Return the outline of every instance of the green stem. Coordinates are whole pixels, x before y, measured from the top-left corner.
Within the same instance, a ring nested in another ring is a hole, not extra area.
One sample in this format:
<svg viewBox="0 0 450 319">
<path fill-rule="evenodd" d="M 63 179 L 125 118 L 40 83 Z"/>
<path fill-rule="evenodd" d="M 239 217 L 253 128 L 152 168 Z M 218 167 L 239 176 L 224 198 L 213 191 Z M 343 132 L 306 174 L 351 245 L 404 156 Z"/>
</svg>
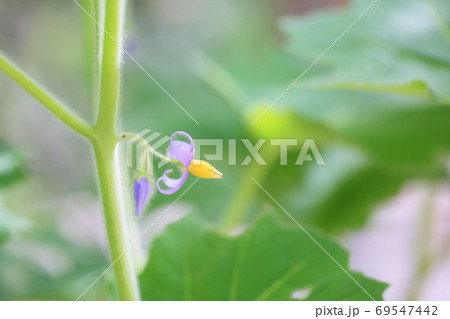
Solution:
<svg viewBox="0 0 450 319">
<path fill-rule="evenodd" d="M 235 193 L 231 202 L 227 207 L 224 214 L 224 218 L 218 228 L 220 232 L 227 233 L 231 231 L 242 223 L 247 213 L 259 190 L 259 188 L 253 180 L 253 178 L 262 184 L 266 178 L 275 159 L 277 154 L 276 152 L 268 152 L 263 150 L 261 153 L 264 159 L 266 159 L 268 165 L 263 166 L 253 162 L 252 165 L 247 168 Z"/>
<path fill-rule="evenodd" d="M 98 137 L 93 143 L 103 204 L 111 256 L 114 263 L 115 276 L 120 300 L 139 300 L 139 288 L 132 256 L 128 251 L 130 247 L 130 241 L 128 231 L 124 195 L 127 191 L 124 185 L 122 177 L 122 162 L 119 155 L 119 139 L 116 132 L 119 98 L 121 60 L 122 56 L 121 43 L 125 5 L 124 0 L 107 0 L 105 6 L 104 35 L 103 42 L 98 116 L 95 128 Z"/>
<path fill-rule="evenodd" d="M 111 0 L 106 2 L 105 13 L 105 19 L 102 54 L 102 62 L 100 78 L 100 85 L 99 108 L 98 116 L 96 126 L 97 131 L 101 133 L 106 133 L 107 135 L 116 134 L 115 128 L 118 112 L 117 113 L 119 98 L 120 72 L 122 60 L 122 42 L 123 24 L 125 5 L 125 0 Z"/>
<path fill-rule="evenodd" d="M 101 7 L 98 0 L 84 0 L 79 4 L 86 10 L 87 14 L 83 14 L 83 28 L 84 48 L 85 72 L 85 77 L 89 88 L 93 88 L 91 91 L 90 101 L 94 104 L 98 101 L 99 84 L 100 74 L 99 76 L 101 62 L 100 57 L 100 48 L 103 44 L 99 26 L 99 25 L 103 25 L 103 16 L 100 11 Z M 98 24 L 92 20 L 94 19 L 98 22 Z"/>
<path fill-rule="evenodd" d="M 145 151 L 149 151 L 155 156 L 159 158 L 160 160 L 180 165 L 181 167 L 185 166 L 180 162 L 179 161 L 167 156 L 162 154 L 155 149 L 141 136 L 137 133 L 122 133 L 120 137 L 124 140 L 131 138 L 136 138 L 136 142 L 141 143 L 144 145 L 144 153 L 141 155 L 145 155 Z"/>
<path fill-rule="evenodd" d="M 416 242 L 417 260 L 415 269 L 410 286 L 408 290 L 408 295 L 407 300 L 418 300 L 424 284 L 431 268 L 434 264 L 435 259 L 430 251 L 430 241 L 432 236 L 433 220 L 433 207 L 432 203 L 435 185 L 431 185 L 425 201 L 423 209 L 417 226 L 418 230 Z"/>
<path fill-rule="evenodd" d="M 47 92 L 41 88 L 32 80 L 9 61 L 5 57 L 0 54 L 0 70 L 21 86 L 61 120 L 78 133 L 90 139 L 94 137 L 93 129 L 87 124 L 72 113 Z"/>
<path fill-rule="evenodd" d="M 127 226 L 127 222 L 124 198 L 124 194 L 126 190 L 122 181 L 121 171 L 122 167 L 118 152 L 116 143 L 104 145 L 94 143 L 94 149 L 102 198 L 111 256 L 114 263 L 114 268 L 117 287 L 120 300 L 139 300 L 139 288 L 131 251 L 129 251 L 130 241 Z"/>
<path fill-rule="evenodd" d="M 440 32 L 447 43 L 450 44 L 450 27 L 447 23 L 441 12 L 434 2 L 429 0 L 425 2 L 429 5 L 429 6 L 431 13 L 433 16 Z"/>
<path fill-rule="evenodd" d="M 218 228 L 220 232 L 228 233 L 241 224 L 244 219 L 245 215 L 254 199 L 258 190 L 257 185 L 253 182 L 252 177 L 259 181 L 266 175 L 267 166 L 261 166 L 254 164 L 248 168 L 242 177 L 241 181 L 236 190 L 231 202 L 227 207 L 224 214 L 224 218 Z"/>
</svg>

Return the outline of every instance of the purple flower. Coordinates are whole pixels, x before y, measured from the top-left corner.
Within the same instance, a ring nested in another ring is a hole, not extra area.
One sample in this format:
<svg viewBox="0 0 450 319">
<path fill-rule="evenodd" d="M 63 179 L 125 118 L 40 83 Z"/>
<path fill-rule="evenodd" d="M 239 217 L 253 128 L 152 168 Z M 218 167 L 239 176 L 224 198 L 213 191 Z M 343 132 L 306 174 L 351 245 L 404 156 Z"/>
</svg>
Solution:
<svg viewBox="0 0 450 319">
<path fill-rule="evenodd" d="M 134 197 L 136 212 L 136 217 L 140 217 L 145 206 L 150 197 L 151 189 L 151 187 L 146 177 L 144 176 L 140 176 L 135 180 L 134 185 Z"/>
<path fill-rule="evenodd" d="M 161 193 L 167 195 L 172 194 L 179 190 L 186 180 L 188 175 L 188 168 L 194 156 L 194 143 L 192 138 L 186 132 L 178 131 L 173 133 L 170 139 L 169 149 L 167 156 L 173 159 L 178 160 L 181 164 L 179 168 L 175 170 L 171 169 L 166 170 L 160 178 L 156 181 L 156 186 Z"/>
</svg>

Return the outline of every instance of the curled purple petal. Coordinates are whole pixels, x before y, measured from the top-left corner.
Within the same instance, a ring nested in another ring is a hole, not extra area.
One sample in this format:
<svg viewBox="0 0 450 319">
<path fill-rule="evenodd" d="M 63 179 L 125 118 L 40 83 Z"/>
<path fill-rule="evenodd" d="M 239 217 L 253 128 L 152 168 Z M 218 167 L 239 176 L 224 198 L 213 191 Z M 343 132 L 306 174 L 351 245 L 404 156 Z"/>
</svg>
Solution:
<svg viewBox="0 0 450 319">
<path fill-rule="evenodd" d="M 181 162 L 186 169 L 189 167 L 191 160 L 192 162 L 193 157 L 192 153 L 187 152 L 182 149 L 173 148 L 169 150 L 168 155 L 169 157 L 177 160 Z"/>
<path fill-rule="evenodd" d="M 174 170 L 170 169 L 164 172 L 163 176 L 158 179 L 156 183 L 156 186 L 161 193 L 167 195 L 173 194 L 174 193 L 179 190 L 186 180 L 188 175 L 188 171 L 184 170 L 181 176 L 182 177 L 174 178 L 169 176 L 173 171 Z"/>
<path fill-rule="evenodd" d="M 169 150 L 167 155 L 170 157 L 179 161 L 187 168 L 188 168 L 192 159 L 194 155 L 194 143 L 191 137 L 187 133 L 180 131 L 176 131 L 178 132 L 173 133 L 170 139 Z"/>
<path fill-rule="evenodd" d="M 178 131 L 173 133 L 170 139 L 169 150 L 167 154 L 170 158 L 177 160 L 183 164 L 184 168 L 178 166 L 176 170 L 169 169 L 164 172 L 162 177 L 157 180 L 156 185 L 157 189 L 163 194 L 167 195 L 172 194 L 179 190 L 186 180 L 188 175 L 188 168 L 194 156 L 194 143 L 192 138 L 186 132 Z"/>
<path fill-rule="evenodd" d="M 141 176 L 136 179 L 134 183 L 134 197 L 136 212 L 136 217 L 140 217 L 144 208 L 148 201 L 150 196 L 151 187 L 146 177 L 145 176 Z"/>
</svg>

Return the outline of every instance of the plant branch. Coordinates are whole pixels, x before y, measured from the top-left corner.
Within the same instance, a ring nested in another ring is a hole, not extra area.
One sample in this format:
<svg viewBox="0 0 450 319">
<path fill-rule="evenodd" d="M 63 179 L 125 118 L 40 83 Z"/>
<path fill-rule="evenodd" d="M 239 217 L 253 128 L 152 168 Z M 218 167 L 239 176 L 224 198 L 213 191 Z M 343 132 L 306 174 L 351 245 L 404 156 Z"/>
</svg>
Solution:
<svg viewBox="0 0 450 319">
<path fill-rule="evenodd" d="M 21 71 L 9 61 L 0 53 L 0 70 L 25 89 L 30 94 L 62 121 L 75 131 L 84 136 L 90 139 L 94 138 L 93 130 L 90 126 L 80 119 L 61 104 L 53 97 L 43 89 L 39 87 L 36 83 Z"/>
</svg>

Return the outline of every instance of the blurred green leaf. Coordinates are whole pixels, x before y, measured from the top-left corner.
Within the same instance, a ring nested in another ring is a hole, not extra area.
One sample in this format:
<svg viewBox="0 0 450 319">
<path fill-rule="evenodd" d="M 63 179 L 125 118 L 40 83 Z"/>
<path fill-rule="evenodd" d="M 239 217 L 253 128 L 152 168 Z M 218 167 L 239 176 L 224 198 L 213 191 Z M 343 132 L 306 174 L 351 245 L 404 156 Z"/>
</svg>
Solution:
<svg viewBox="0 0 450 319">
<path fill-rule="evenodd" d="M 400 85 L 418 80 L 426 82 L 439 98 L 448 99 L 448 75 L 450 71 L 450 42 L 448 36 L 448 17 L 441 16 L 440 9 L 445 13 L 443 2 L 397 0 L 378 2 L 322 57 L 304 79 L 313 83 L 338 83 L 342 82 L 371 83 L 387 85 Z M 372 4 L 373 0 L 354 0 L 349 10 L 324 10 L 301 19 L 291 18 L 284 19 L 281 27 L 289 35 L 289 50 L 301 59 L 313 61 L 332 43 L 339 37 L 356 18 Z"/>
<path fill-rule="evenodd" d="M 448 156 L 450 152 L 450 108 L 445 106 L 425 105 L 426 106 L 406 109 L 392 107 L 388 110 L 360 117 L 338 131 L 345 139 L 362 148 L 376 161 L 390 169 L 394 167 L 400 172 L 410 170 L 419 175 L 428 170 L 432 170 L 436 163 L 442 164 L 444 156 Z"/>
<path fill-rule="evenodd" d="M 326 166 L 308 165 L 302 165 L 295 171 L 286 167 L 274 167 L 270 173 L 264 186 L 293 216 L 306 225 L 315 225 L 328 232 L 337 233 L 362 226 L 379 203 L 394 195 L 409 176 L 396 173 L 389 173 L 375 166 L 362 154 L 354 149 L 333 145 L 322 149 L 322 154 L 326 162 Z M 281 214 L 275 209 L 277 216 L 289 224 L 292 222 L 285 214 Z M 261 193 L 260 197 L 262 201 L 267 201 L 267 197 Z"/>
<path fill-rule="evenodd" d="M 27 229 L 29 225 L 28 221 L 20 217 L 15 216 L 6 210 L 0 198 L 0 245 L 5 242 L 13 235 L 17 232 Z"/>
<path fill-rule="evenodd" d="M 335 135 L 332 129 L 322 122 L 300 115 L 292 111 L 286 110 L 280 110 L 269 108 L 270 104 L 258 103 L 250 108 L 248 117 L 248 122 L 252 133 L 259 138 L 298 138 L 302 139 L 314 137 L 316 142 L 331 141 L 335 140 Z M 252 125 L 255 121 L 257 118 L 257 125 Z"/>
<path fill-rule="evenodd" d="M 385 3 L 378 3 L 329 50 L 307 74 L 268 112 L 256 124 L 258 131 L 263 133 L 267 126 L 272 134 L 291 132 L 289 137 L 305 138 L 310 137 L 326 143 L 342 142 L 340 147 L 356 150 L 363 161 L 351 168 L 329 153 L 324 155 L 327 167 L 297 167 L 275 168 L 264 184 L 298 216 L 305 222 L 315 224 L 328 231 L 341 231 L 362 225 L 377 205 L 395 194 L 404 182 L 413 178 L 427 178 L 436 176 L 450 150 L 450 131 L 448 106 L 430 104 L 437 97 L 443 100 L 447 99 L 450 68 L 448 16 L 440 16 L 447 11 L 438 9 L 449 6 L 443 2 L 398 0 Z M 314 61 L 374 1 L 353 1 L 350 9 L 319 11 L 302 18 L 290 17 L 282 20 L 282 29 L 287 33 L 289 42 L 288 50 L 302 61 Z M 275 113 L 288 113 L 294 109 L 301 119 L 308 118 L 310 123 L 283 119 Z M 326 127 L 334 135 L 324 135 L 320 127 Z"/>
<path fill-rule="evenodd" d="M 323 251 L 300 228 L 282 229 L 270 217 L 259 220 L 243 233 L 235 237 L 227 237 L 208 230 L 192 217 L 188 216 L 180 221 L 167 227 L 164 233 L 152 243 L 150 261 L 139 278 L 143 300 L 292 300 L 294 291 L 306 289 L 307 293 L 304 300 L 370 300 L 369 296 Z M 348 254 L 336 244 L 310 229 L 310 234 L 377 300 L 381 300 L 385 284 L 369 279 L 358 273 L 351 272 L 348 268 Z"/>
<path fill-rule="evenodd" d="M 427 179 L 444 178 L 443 168 L 450 151 L 450 109 L 444 106 L 426 105 L 421 107 L 405 108 L 394 106 L 372 112 L 363 112 L 351 115 L 351 119 L 344 126 L 335 128 L 335 134 L 341 137 L 340 144 L 332 143 L 324 144 L 320 147 L 326 166 L 307 165 L 292 167 L 274 167 L 264 185 L 276 198 L 281 200 L 292 213 L 306 223 L 314 224 L 329 232 L 339 232 L 362 226 L 377 206 L 395 194 L 406 181 L 413 179 Z"/>
<path fill-rule="evenodd" d="M 10 184 L 19 180 L 25 176 L 25 172 L 23 156 L 16 150 L 10 147 L 5 144 L 0 142 L 0 189 L 9 186 Z"/>
<path fill-rule="evenodd" d="M 33 220 L 33 231 L 10 241 L 0 249 L 0 300 L 74 300 L 102 273 L 109 263 L 106 253 L 94 243 L 86 244 L 75 242 L 62 231 L 61 226 L 53 218 L 49 218 L 46 212 L 38 211 L 39 220 Z M 83 298 L 95 300 L 110 300 L 112 294 L 109 293 L 108 288 L 112 280 L 112 274 L 106 274 L 105 279 L 97 283 Z"/>
<path fill-rule="evenodd" d="M 378 205 L 396 194 L 407 179 L 403 176 L 390 175 L 384 171 L 369 166 L 360 168 L 342 179 L 332 191 L 321 202 L 317 202 L 309 215 L 309 222 L 319 225 L 323 229 L 328 232 L 340 232 L 357 228 L 364 225 L 371 213 L 373 213 Z"/>
<path fill-rule="evenodd" d="M 289 180 L 285 177 L 290 172 L 276 167 L 267 180 L 272 181 L 265 186 L 272 195 L 283 204 L 288 211 L 300 221 L 307 225 L 313 224 L 330 233 L 338 233 L 363 226 L 370 215 L 380 203 L 395 195 L 402 185 L 411 176 L 394 172 L 389 172 L 374 165 L 360 153 L 353 149 L 344 149 L 340 147 L 333 146 L 323 149 L 323 155 L 326 160 L 326 166 L 318 166 L 300 167 L 301 177 L 296 183 L 292 183 L 286 188 L 276 187 L 280 180 Z M 288 224 L 292 221 L 283 214 L 276 214 L 284 219 Z"/>
<path fill-rule="evenodd" d="M 432 98 L 432 93 L 426 83 L 422 81 L 413 81 L 407 84 L 393 85 L 379 84 L 359 82 L 344 82 L 312 86 L 321 89 L 337 89 L 359 91 L 363 91 L 395 94 L 408 96 L 422 98 Z"/>
<path fill-rule="evenodd" d="M 296 139 L 312 138 L 317 141 L 326 166 L 309 165 L 293 166 L 296 156 L 295 147 L 290 147 L 291 153 L 288 162 L 292 165 L 281 167 L 273 166 L 263 184 L 277 199 L 281 200 L 294 215 L 307 224 L 314 224 L 329 232 L 340 232 L 362 226 L 378 205 L 396 194 L 404 183 L 412 179 L 426 179 L 443 177 L 442 168 L 450 152 L 450 108 L 439 105 L 414 105 L 414 107 L 404 107 L 400 104 L 384 104 L 380 107 L 376 106 L 377 98 L 361 105 L 362 110 L 357 110 L 357 106 L 349 113 L 343 109 L 337 126 L 332 121 L 328 126 L 325 121 L 306 120 L 300 116 L 282 116 L 289 111 L 273 109 L 266 113 L 255 126 L 259 135 L 276 137 L 283 136 Z M 387 94 L 375 93 L 383 101 Z"/>
<path fill-rule="evenodd" d="M 0 190 L 3 190 L 15 182 L 23 178 L 26 174 L 23 156 L 16 150 L 0 142 Z M 25 219 L 15 216 L 4 207 L 2 198 L 0 195 L 0 244 L 4 243 L 7 239 L 17 232 L 24 230 L 29 226 Z"/>
</svg>

